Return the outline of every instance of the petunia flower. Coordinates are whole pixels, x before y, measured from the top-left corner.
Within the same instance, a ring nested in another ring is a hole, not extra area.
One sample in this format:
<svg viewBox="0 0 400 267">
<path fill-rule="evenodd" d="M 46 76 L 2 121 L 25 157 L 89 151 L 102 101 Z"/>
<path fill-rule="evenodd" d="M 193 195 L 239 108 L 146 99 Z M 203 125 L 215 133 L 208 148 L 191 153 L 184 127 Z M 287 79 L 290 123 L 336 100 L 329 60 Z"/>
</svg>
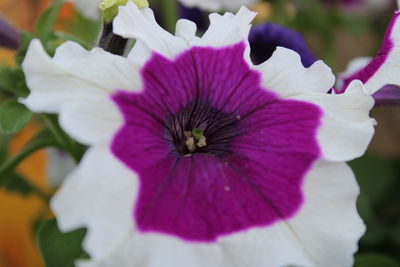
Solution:
<svg viewBox="0 0 400 267">
<path fill-rule="evenodd" d="M 355 80 L 360 80 L 365 84 L 365 88 L 369 94 L 373 95 L 378 105 L 383 104 L 396 104 L 400 103 L 400 77 L 398 68 L 400 65 L 400 50 L 400 11 L 396 11 L 390 22 L 380 49 L 375 58 L 371 58 L 367 57 L 354 59 L 349 65 L 347 70 L 343 73 L 339 75 L 339 86 L 337 90 L 338 94 L 344 92 L 351 82 Z"/>
<path fill-rule="evenodd" d="M 0 17 L 0 47 L 5 47 L 11 49 L 18 49 L 20 42 L 20 35 L 16 29 L 10 25 L 7 21 Z"/>
<path fill-rule="evenodd" d="M 251 48 L 251 56 L 252 60 L 255 64 L 259 64 L 270 58 L 271 56 L 278 46 L 284 47 L 293 50 L 299 54 L 302 62 L 305 67 L 311 66 L 317 59 L 308 47 L 304 38 L 299 32 L 278 24 L 272 23 L 262 23 L 251 28 L 249 35 L 249 41 Z M 182 5 L 180 9 L 182 18 L 188 19 L 193 21 L 201 31 L 205 31 L 208 27 L 205 13 L 196 8 L 187 8 Z"/>
<path fill-rule="evenodd" d="M 304 66 L 307 67 L 311 66 L 317 59 L 309 49 L 302 35 L 295 31 L 280 25 L 272 23 L 263 23 L 252 28 L 249 37 L 249 41 L 251 46 L 252 58 L 255 63 L 259 64 L 270 58 L 271 56 L 278 46 L 288 48 L 295 51 L 301 56 L 301 60 Z"/>
<path fill-rule="evenodd" d="M 92 259 L 77 262 L 78 266 L 197 267 L 246 266 L 250 267 L 295 265 L 304 266 L 351 266 L 359 239 L 366 229 L 356 210 L 356 201 L 359 191 L 354 175 L 345 162 L 363 155 L 374 132 L 374 121 L 368 114 L 373 105 L 373 99 L 364 93 L 361 82 L 354 81 L 343 95 L 329 94 L 335 79 L 329 67 L 319 60 L 308 68 L 303 67 L 299 54 L 286 48 L 278 48 L 268 61 L 256 66 L 251 63 L 247 37 L 255 14 L 244 7 L 236 14 L 210 14 L 210 27 L 201 38 L 197 37 L 195 24 L 187 20 L 178 21 L 175 36 L 168 33 L 157 24 L 150 8 L 140 9 L 129 1 L 126 6 L 121 7 L 113 25 L 116 34 L 138 40 L 128 58 L 111 54 L 99 48 L 87 51 L 74 42 L 67 42 L 58 48 L 53 58 L 48 56 L 37 39 L 31 42 L 23 67 L 31 93 L 24 102 L 32 111 L 58 113 L 62 127 L 72 136 L 90 147 L 79 166 L 69 175 L 50 204 L 63 232 L 86 226 L 88 230 L 83 246 Z"/>
</svg>

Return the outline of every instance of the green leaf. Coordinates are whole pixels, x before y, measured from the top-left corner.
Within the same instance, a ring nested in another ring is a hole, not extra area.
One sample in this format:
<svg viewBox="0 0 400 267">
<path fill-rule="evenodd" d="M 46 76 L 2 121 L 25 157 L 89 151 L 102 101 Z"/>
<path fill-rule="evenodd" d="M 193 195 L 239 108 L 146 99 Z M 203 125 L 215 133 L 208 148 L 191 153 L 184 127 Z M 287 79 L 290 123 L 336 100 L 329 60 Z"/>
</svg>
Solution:
<svg viewBox="0 0 400 267">
<path fill-rule="evenodd" d="M 27 32 L 21 32 L 20 45 L 18 50 L 15 56 L 15 60 L 19 66 L 20 65 L 21 65 L 24 59 L 28 48 L 31 40 L 33 39 L 33 35 L 31 33 Z"/>
<path fill-rule="evenodd" d="M 384 255 L 376 254 L 374 253 L 370 253 L 372 254 L 365 254 L 357 256 L 356 255 L 354 266 L 352 267 L 400 267 L 399 263 L 395 260 L 391 258 Z"/>
<path fill-rule="evenodd" d="M 40 39 L 44 43 L 54 38 L 54 26 L 57 20 L 61 7 L 63 3 L 63 0 L 54 0 L 53 2 L 47 10 L 45 10 L 39 18 L 35 26 L 35 29 Z"/>
<path fill-rule="evenodd" d="M 26 181 L 25 179 L 18 175 L 14 173 L 10 173 L 12 174 L 8 174 L 6 179 L 4 179 L 0 185 L 0 187 L 6 190 L 6 191 L 18 193 L 24 196 L 28 195 L 34 191 L 34 189 L 31 184 Z"/>
<path fill-rule="evenodd" d="M 78 11 L 76 11 L 73 20 L 69 21 L 69 22 L 63 29 L 64 33 L 57 33 L 55 34 L 64 39 L 73 40 L 77 41 L 87 49 L 92 49 L 93 45 L 97 40 L 99 33 L 101 29 L 101 20 L 94 21 L 87 18 Z M 69 34 L 69 36 L 64 34 Z"/>
<path fill-rule="evenodd" d="M 86 229 L 81 229 L 66 233 L 62 233 L 58 228 L 56 219 L 51 219 L 41 224 L 37 233 L 39 249 L 40 249 L 46 267 L 74 267 L 74 261 L 81 258 L 87 258 L 87 254 L 82 250 L 81 245 L 86 233 Z"/>
<path fill-rule="evenodd" d="M 8 136 L 2 135 L 0 132 L 0 162 L 5 162 L 7 158 L 8 152 L 8 143 L 10 139 L 10 136 Z"/>
<path fill-rule="evenodd" d="M 25 83 L 25 78 L 23 73 L 21 69 L 16 67 L 12 68 L 4 66 L 0 67 L 0 90 L 3 90 L 12 93 L 16 96 L 21 97 L 25 97 L 28 95 L 29 91 Z"/>
<path fill-rule="evenodd" d="M 8 134 L 12 134 L 17 132 L 23 128 L 27 124 L 31 118 L 33 114 L 23 105 L 19 103 L 15 100 L 11 100 L 3 103 L 0 106 L 0 128 L 3 133 Z"/>
<path fill-rule="evenodd" d="M 65 32 L 56 32 L 55 34 L 59 41 L 60 39 L 62 42 L 70 40 L 80 44 L 83 47 L 88 50 L 92 48 L 92 45 L 89 43 L 72 34 Z"/>
</svg>

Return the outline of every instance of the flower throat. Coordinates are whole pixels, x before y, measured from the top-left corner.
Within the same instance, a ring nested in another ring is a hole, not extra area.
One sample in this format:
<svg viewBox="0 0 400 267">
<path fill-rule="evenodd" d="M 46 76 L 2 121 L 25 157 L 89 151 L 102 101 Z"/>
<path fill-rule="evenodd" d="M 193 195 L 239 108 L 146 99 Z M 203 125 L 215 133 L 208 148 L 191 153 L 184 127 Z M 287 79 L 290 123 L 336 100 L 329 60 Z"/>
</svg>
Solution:
<svg viewBox="0 0 400 267">
<path fill-rule="evenodd" d="M 189 157 L 197 153 L 201 153 L 212 154 L 219 157 L 231 152 L 230 145 L 232 139 L 240 134 L 237 125 L 240 117 L 225 113 L 215 108 L 207 101 L 194 100 L 180 111 L 167 119 L 166 128 L 166 137 L 168 141 L 172 146 L 173 151 L 184 157 Z"/>
</svg>

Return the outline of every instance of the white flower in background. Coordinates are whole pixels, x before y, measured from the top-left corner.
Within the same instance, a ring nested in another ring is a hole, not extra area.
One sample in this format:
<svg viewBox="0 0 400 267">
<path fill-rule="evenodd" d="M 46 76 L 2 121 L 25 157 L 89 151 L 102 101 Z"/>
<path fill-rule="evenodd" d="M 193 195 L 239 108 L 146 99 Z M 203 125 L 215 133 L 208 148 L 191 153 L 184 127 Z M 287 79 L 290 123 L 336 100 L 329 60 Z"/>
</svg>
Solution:
<svg viewBox="0 0 400 267">
<path fill-rule="evenodd" d="M 94 20 L 98 19 L 100 15 L 100 10 L 98 6 L 104 0 L 67 0 L 65 1 L 73 3 L 75 7 L 87 17 Z"/>
<path fill-rule="evenodd" d="M 77 164 L 75 162 L 68 154 L 58 149 L 52 148 L 48 148 L 50 149 L 46 149 L 47 160 L 46 165 L 46 173 L 47 179 L 49 183 L 52 187 L 56 188 L 60 186 L 67 175 L 74 169 L 75 169 Z"/>
<path fill-rule="evenodd" d="M 243 5 L 248 6 L 258 2 L 260 0 L 177 0 L 187 7 L 197 7 L 203 9 L 207 11 L 222 11 L 220 10 L 237 11 Z M 69 2 L 73 3 L 79 11 L 89 18 L 94 19 L 98 19 L 100 13 L 99 4 L 104 0 L 66 0 Z"/>
<path fill-rule="evenodd" d="M 53 58 L 48 56 L 37 39 L 31 42 L 23 67 L 31 94 L 24 102 L 32 111 L 58 113 L 62 127 L 74 138 L 90 147 L 79 166 L 70 174 L 52 201 L 52 208 L 63 232 L 87 226 L 88 232 L 83 245 L 92 259 L 79 261 L 77 266 L 166 267 L 249 267 L 294 265 L 303 266 L 351 266 L 358 241 L 366 229 L 356 210 L 356 201 L 359 191 L 354 175 L 345 162 L 360 156 L 364 153 L 374 132 L 374 122 L 368 114 L 373 105 L 372 98 L 364 94 L 361 82 L 353 81 L 343 95 L 328 94 L 335 80 L 330 69 L 320 60 L 304 69 L 299 55 L 291 50 L 279 47 L 268 61 L 256 66 L 251 63 L 247 39 L 254 13 L 243 7 L 237 14 L 210 14 L 210 27 L 201 38 L 195 36 L 196 25 L 188 20 L 179 20 L 175 36 L 168 33 L 157 24 L 150 8 L 140 9 L 130 1 L 120 11 L 113 24 L 115 33 L 137 41 L 128 58 L 113 55 L 99 48 L 87 51 L 74 42 L 67 42 L 58 48 Z"/>
<path fill-rule="evenodd" d="M 249 6 L 259 2 L 259 0 L 179 0 L 182 4 L 188 7 L 197 7 L 207 11 L 218 11 L 222 10 L 235 11 L 239 10 L 239 9 L 242 5 Z"/>
</svg>

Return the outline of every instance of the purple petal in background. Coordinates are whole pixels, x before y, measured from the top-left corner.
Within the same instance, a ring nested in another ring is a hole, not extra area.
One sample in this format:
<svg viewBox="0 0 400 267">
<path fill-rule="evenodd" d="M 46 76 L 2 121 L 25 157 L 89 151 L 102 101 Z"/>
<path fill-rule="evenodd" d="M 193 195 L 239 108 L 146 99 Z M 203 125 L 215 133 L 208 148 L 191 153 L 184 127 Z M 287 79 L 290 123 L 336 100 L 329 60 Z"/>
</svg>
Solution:
<svg viewBox="0 0 400 267">
<path fill-rule="evenodd" d="M 301 34 L 295 31 L 280 25 L 271 23 L 265 23 L 260 25 L 253 27 L 250 33 L 249 39 L 251 47 L 252 52 L 252 58 L 255 64 L 260 64 L 270 58 L 275 50 L 277 46 L 280 46 L 291 49 L 295 51 L 300 54 L 303 64 L 306 68 L 310 66 L 317 60 L 313 54 L 307 46 L 305 41 Z"/>
<path fill-rule="evenodd" d="M 376 93 L 372 95 L 376 102 L 375 106 L 384 105 L 400 105 L 400 87 L 395 85 L 389 85 L 385 86 L 376 92 Z"/>
<path fill-rule="evenodd" d="M 12 49 L 18 49 L 20 42 L 20 35 L 16 29 L 10 25 L 7 21 L 0 17 L 0 46 Z"/>
<path fill-rule="evenodd" d="M 205 31 L 207 28 L 209 23 L 207 14 L 201 10 L 197 8 L 192 8 L 184 7 L 186 6 L 180 4 L 179 7 L 180 14 L 181 18 L 190 20 L 191 21 L 195 22 L 197 26 L 200 31 Z"/>
</svg>

